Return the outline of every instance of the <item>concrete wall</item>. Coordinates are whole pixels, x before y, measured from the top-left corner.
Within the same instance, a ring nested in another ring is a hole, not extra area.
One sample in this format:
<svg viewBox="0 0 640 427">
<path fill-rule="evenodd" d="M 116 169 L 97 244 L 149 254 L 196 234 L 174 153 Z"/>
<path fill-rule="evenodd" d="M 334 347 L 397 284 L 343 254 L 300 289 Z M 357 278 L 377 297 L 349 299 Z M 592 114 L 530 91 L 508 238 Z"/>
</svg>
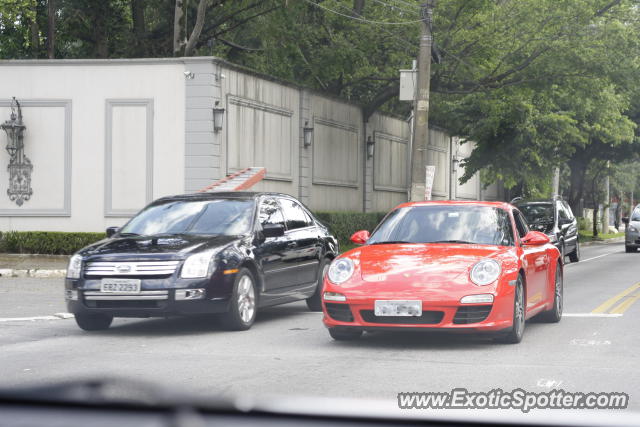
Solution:
<svg viewBox="0 0 640 427">
<path fill-rule="evenodd" d="M 0 210 L 0 230 L 52 230 L 99 231 L 112 224 L 118 225 L 149 201 L 164 195 L 184 192 L 184 163 L 175 159 L 184 159 L 185 107 L 184 67 L 181 63 L 156 61 L 1 61 L 0 66 L 0 121 L 8 120 L 10 100 L 14 95 L 22 103 L 24 119 L 27 129 L 25 135 L 25 153 L 33 163 L 32 186 L 34 195 L 19 208 L 4 195 L 8 184 L 6 166 L 10 158 L 5 150 L 6 135 L 0 131 Z"/>
<path fill-rule="evenodd" d="M 14 96 L 22 102 L 26 127 L 25 152 L 34 165 L 32 180 L 33 197 L 20 208 L 6 197 L 8 153 L 0 149 L 0 230 L 38 230 L 99 231 L 110 225 L 120 225 L 150 201 L 166 195 L 197 191 L 226 175 L 249 166 L 266 166 L 268 176 L 253 189 L 283 192 L 296 196 L 314 210 L 385 211 L 406 200 L 411 136 L 410 122 L 376 112 L 365 124 L 360 106 L 247 70 L 212 57 L 152 60 L 0 61 L 0 121 L 8 120 L 10 99 Z M 452 159 L 466 157 L 474 145 L 461 144 L 442 130 L 430 129 L 430 148 L 437 166 L 433 192 L 434 198 L 497 199 L 501 197 L 498 185 L 482 190 L 477 176 L 463 186 L 457 185 Z M 223 129 L 214 129 L 213 108 L 225 108 Z M 313 127 L 312 145 L 304 146 L 303 127 Z M 373 157 L 367 154 L 367 139 L 376 142 Z M 0 147 L 6 145 L 6 136 L 1 132 Z"/>
</svg>

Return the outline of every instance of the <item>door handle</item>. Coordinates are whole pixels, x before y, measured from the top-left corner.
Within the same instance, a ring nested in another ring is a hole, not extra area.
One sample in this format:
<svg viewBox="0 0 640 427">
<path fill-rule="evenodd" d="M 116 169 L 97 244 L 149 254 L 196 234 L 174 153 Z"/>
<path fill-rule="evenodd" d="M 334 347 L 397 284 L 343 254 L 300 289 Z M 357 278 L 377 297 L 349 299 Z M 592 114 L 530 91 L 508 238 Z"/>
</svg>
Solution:
<svg viewBox="0 0 640 427">
<path fill-rule="evenodd" d="M 287 248 L 294 248 L 298 246 L 297 242 L 291 242 L 287 244 Z"/>
</svg>

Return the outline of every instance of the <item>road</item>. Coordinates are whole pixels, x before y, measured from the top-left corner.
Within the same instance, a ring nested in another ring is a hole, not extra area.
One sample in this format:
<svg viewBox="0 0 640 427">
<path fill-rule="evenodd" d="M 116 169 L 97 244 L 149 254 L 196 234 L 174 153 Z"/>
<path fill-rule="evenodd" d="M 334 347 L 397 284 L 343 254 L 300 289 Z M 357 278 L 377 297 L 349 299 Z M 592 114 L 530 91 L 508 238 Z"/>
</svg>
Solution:
<svg viewBox="0 0 640 427">
<path fill-rule="evenodd" d="M 621 243 L 584 247 L 581 262 L 567 265 L 565 271 L 565 316 L 559 324 L 528 322 L 523 342 L 518 345 L 503 345 L 478 337 L 416 333 L 385 333 L 367 334 L 357 342 L 333 342 L 322 324 L 320 313 L 309 313 L 302 302 L 263 310 L 251 331 L 226 333 L 208 318 L 139 319 L 117 319 L 109 330 L 96 333 L 83 332 L 76 327 L 74 320 L 46 316 L 65 311 L 61 279 L 0 279 L 0 387 L 46 384 L 70 379 L 116 375 L 198 393 L 204 396 L 284 395 L 371 398 L 395 402 L 397 393 L 404 391 L 449 391 L 457 386 L 476 391 L 523 389 L 538 392 L 555 388 L 585 392 L 620 391 L 630 394 L 629 410 L 640 411 L 640 342 L 637 338 L 640 303 L 633 304 L 640 294 L 638 289 L 615 301 L 610 300 L 640 281 L 640 254 L 625 254 Z M 593 315 L 597 309 L 606 315 Z M 617 315 L 605 314 L 617 310 Z"/>
</svg>

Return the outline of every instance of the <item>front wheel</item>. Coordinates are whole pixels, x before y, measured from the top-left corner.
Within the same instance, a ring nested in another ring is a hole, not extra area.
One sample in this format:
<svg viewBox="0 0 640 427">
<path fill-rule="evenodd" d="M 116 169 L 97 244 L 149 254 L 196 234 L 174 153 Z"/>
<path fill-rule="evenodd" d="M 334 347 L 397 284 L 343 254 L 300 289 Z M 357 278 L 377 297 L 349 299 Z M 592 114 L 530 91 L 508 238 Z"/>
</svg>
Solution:
<svg viewBox="0 0 640 427">
<path fill-rule="evenodd" d="M 578 241 L 577 240 L 575 249 L 570 255 L 569 253 L 569 258 L 572 263 L 579 262 L 580 258 L 580 245 Z"/>
<path fill-rule="evenodd" d="M 254 322 L 257 312 L 255 280 L 252 274 L 247 268 L 242 268 L 238 273 L 236 277 L 230 302 L 229 312 L 224 314 L 222 318 L 222 322 L 226 329 L 239 331 L 244 330 L 248 330 Z"/>
<path fill-rule="evenodd" d="M 539 319 L 545 322 L 552 323 L 556 323 L 560 321 L 562 316 L 563 308 L 563 279 L 562 270 L 559 262 L 556 268 L 555 278 L 554 295 L 553 305 L 552 309 L 544 312 L 539 315 Z"/>
<path fill-rule="evenodd" d="M 627 253 L 631 253 L 636 252 L 636 248 L 633 246 L 631 246 L 625 245 L 625 252 Z"/>
<path fill-rule="evenodd" d="M 86 331 L 92 331 L 105 330 L 109 328 L 113 320 L 113 316 L 108 315 L 104 314 L 75 314 L 75 320 L 78 326 L 82 329 Z"/>
<path fill-rule="evenodd" d="M 306 303 L 310 311 L 318 312 L 322 311 L 322 305 L 321 301 L 324 277 L 328 271 L 330 264 L 330 260 L 325 258 L 320 264 L 319 270 L 319 275 L 315 292 L 312 296 L 306 299 Z"/>
<path fill-rule="evenodd" d="M 502 336 L 497 339 L 500 342 L 514 344 L 519 343 L 522 339 L 525 327 L 525 306 L 524 289 L 522 275 L 517 278 L 514 300 L 513 319 L 512 326 L 506 335 Z"/>
</svg>

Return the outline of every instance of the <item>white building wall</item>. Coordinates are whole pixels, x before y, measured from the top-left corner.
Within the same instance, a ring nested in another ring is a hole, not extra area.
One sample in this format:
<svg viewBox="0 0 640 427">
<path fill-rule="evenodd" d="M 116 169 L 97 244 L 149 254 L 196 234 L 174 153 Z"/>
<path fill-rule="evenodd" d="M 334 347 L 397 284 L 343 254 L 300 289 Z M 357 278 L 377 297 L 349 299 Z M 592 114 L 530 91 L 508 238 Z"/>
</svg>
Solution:
<svg viewBox="0 0 640 427">
<path fill-rule="evenodd" d="M 0 153 L 0 230 L 102 231 L 106 226 L 123 224 L 129 215 L 143 207 L 148 201 L 166 195 L 184 192 L 184 162 L 175 160 L 184 158 L 185 102 L 183 64 L 160 61 L 0 61 L 0 121 L 8 120 L 10 99 L 15 96 L 22 103 L 24 120 L 27 127 L 25 135 L 25 153 L 33 162 L 32 186 L 34 193 L 31 199 L 19 207 L 6 196 L 8 155 L 3 148 Z M 0 146 L 4 148 L 7 136 L 1 131 Z"/>
</svg>

